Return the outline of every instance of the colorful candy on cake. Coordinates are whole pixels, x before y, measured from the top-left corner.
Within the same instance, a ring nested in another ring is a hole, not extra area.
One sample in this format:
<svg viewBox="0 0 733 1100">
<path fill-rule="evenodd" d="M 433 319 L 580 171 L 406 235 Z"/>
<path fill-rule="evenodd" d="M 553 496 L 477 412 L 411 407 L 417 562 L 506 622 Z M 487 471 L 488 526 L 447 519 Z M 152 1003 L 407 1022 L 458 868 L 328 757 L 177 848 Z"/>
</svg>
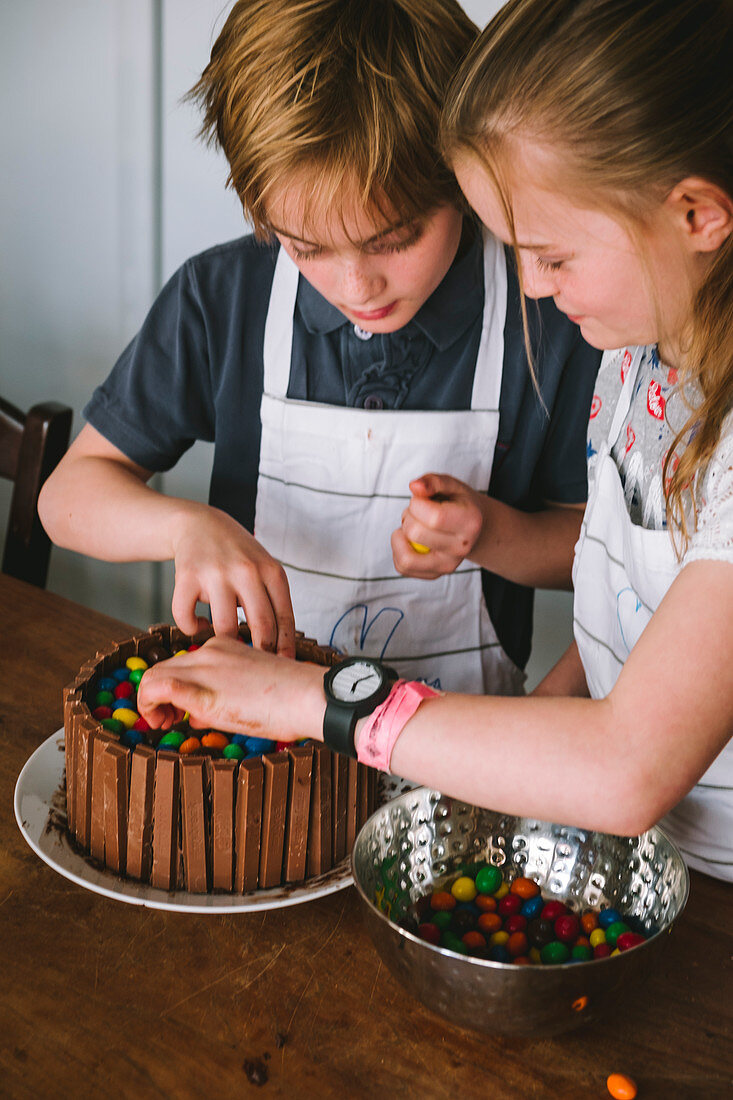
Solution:
<svg viewBox="0 0 733 1100">
<path fill-rule="evenodd" d="M 192 730 L 185 721 L 169 732 L 151 730 L 136 708 L 137 687 L 146 667 L 202 644 L 214 632 L 209 628 L 192 638 L 166 624 L 154 626 L 88 661 L 64 693 L 65 756 L 68 833 L 81 851 L 112 872 L 170 891 L 242 893 L 297 882 L 328 872 L 350 853 L 357 831 L 377 805 L 377 773 L 314 742 L 282 743 L 210 730 Z M 328 667 L 341 658 L 338 652 L 297 635 L 296 657 Z M 241 628 L 243 640 L 250 641 L 246 627 Z"/>
</svg>

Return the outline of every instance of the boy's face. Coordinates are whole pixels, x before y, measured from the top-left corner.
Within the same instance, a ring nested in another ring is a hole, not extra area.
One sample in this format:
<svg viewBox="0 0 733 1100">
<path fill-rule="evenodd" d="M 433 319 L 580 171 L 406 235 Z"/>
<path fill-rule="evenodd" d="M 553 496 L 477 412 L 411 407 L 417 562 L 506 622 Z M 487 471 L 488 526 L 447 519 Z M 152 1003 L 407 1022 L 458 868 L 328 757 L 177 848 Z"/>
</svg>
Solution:
<svg viewBox="0 0 733 1100">
<path fill-rule="evenodd" d="M 278 240 L 310 284 L 353 323 L 371 333 L 395 332 L 409 322 L 440 283 L 450 267 L 457 252 L 462 230 L 462 215 L 454 206 L 445 205 L 410 223 L 396 225 L 381 215 L 374 216 L 353 202 L 343 201 L 335 213 L 311 200 L 306 221 L 304 214 L 305 187 L 296 185 L 281 188 L 268 206 L 268 215 Z"/>
</svg>

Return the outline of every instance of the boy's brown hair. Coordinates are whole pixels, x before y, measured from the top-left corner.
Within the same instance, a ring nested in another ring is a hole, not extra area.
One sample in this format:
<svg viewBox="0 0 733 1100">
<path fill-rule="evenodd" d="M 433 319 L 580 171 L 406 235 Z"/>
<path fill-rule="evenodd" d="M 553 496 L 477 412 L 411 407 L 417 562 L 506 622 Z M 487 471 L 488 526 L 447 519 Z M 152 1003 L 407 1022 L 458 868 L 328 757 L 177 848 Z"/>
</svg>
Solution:
<svg viewBox="0 0 733 1100">
<path fill-rule="evenodd" d="M 268 200 L 286 181 L 307 180 L 305 219 L 312 199 L 336 209 L 347 190 L 367 209 L 393 220 L 409 221 L 445 203 L 461 204 L 460 192 L 438 149 L 439 120 L 444 95 L 453 73 L 476 37 L 477 29 L 456 0 L 238 0 L 213 46 L 210 62 L 188 95 L 204 109 L 203 136 L 221 146 L 231 167 L 227 183 L 235 189 L 259 237 L 269 236 Z"/>
</svg>

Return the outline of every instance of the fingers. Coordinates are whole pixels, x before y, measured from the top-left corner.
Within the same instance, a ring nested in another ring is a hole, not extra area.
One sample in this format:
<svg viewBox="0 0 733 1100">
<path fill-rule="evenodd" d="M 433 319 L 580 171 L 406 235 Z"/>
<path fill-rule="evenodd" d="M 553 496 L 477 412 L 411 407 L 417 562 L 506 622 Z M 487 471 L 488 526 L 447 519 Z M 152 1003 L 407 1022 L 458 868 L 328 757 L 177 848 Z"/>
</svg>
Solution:
<svg viewBox="0 0 733 1100">
<path fill-rule="evenodd" d="M 179 628 L 185 633 L 191 635 L 195 634 L 200 627 L 200 621 L 195 612 L 196 605 L 201 597 L 199 591 L 198 584 L 191 578 L 177 573 L 175 583 L 171 608 L 174 619 Z"/>
<path fill-rule="evenodd" d="M 295 623 L 287 578 L 283 569 L 277 562 L 271 560 L 261 566 L 256 584 L 251 577 L 247 585 L 241 585 L 239 590 L 240 600 L 252 637 L 253 647 L 291 657 L 295 657 Z"/>
</svg>

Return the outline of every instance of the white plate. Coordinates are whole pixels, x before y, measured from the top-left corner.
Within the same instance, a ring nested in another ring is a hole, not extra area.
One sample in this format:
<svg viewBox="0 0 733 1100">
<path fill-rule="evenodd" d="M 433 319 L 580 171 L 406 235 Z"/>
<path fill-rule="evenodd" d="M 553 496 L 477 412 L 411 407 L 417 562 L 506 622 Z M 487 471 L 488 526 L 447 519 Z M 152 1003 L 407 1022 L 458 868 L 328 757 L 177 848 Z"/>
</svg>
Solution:
<svg viewBox="0 0 733 1100">
<path fill-rule="evenodd" d="M 170 892 L 116 876 L 111 872 L 97 869 L 72 848 L 66 832 L 53 822 L 52 815 L 65 816 L 65 803 L 59 794 L 64 772 L 64 730 L 60 729 L 39 746 L 23 767 L 15 788 L 15 815 L 20 829 L 29 845 L 43 861 L 64 877 L 91 891 L 128 903 L 163 910 L 218 914 L 257 911 L 294 905 L 344 889 L 353 883 L 349 857 L 330 871 L 298 885 L 259 890 L 243 895 Z"/>
</svg>

